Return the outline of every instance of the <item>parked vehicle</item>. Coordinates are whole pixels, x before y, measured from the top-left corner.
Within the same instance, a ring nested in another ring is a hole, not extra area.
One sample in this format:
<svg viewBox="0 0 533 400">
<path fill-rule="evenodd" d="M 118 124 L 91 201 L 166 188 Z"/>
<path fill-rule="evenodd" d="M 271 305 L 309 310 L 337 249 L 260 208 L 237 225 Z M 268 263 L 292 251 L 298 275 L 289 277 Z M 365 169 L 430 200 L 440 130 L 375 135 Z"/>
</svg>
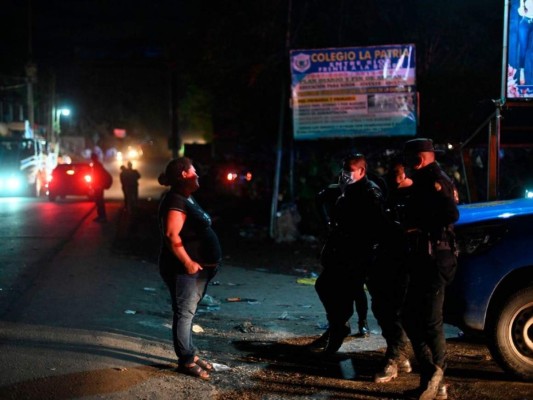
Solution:
<svg viewBox="0 0 533 400">
<path fill-rule="evenodd" d="M 48 196 L 50 201 L 55 201 L 57 197 L 64 198 L 71 195 L 78 196 L 86 196 L 90 199 L 92 199 L 93 191 L 91 183 L 92 181 L 92 168 L 90 163 L 73 163 L 71 164 L 59 164 L 53 171 L 48 186 Z"/>
<path fill-rule="evenodd" d="M 456 277 L 447 291 L 445 303 L 445 322 L 459 327 L 467 333 L 482 333 L 493 357 L 503 369 L 524 380 L 533 380 L 533 199 L 523 199 L 480 203 L 460 206 L 460 218 L 456 226 L 456 230 L 460 255 Z"/>
<path fill-rule="evenodd" d="M 10 123 L 6 134 L 0 137 L 0 196 L 38 196 L 44 193 L 43 189 L 46 183 L 47 176 L 55 165 L 55 159 L 52 154 L 49 154 L 48 145 L 45 139 L 35 136 L 27 124 L 19 123 Z"/>
<path fill-rule="evenodd" d="M 116 155 L 116 160 L 120 162 L 139 160 L 142 157 L 143 153 L 142 147 L 140 145 L 134 146 L 129 145 L 122 151 L 118 151 Z"/>
</svg>

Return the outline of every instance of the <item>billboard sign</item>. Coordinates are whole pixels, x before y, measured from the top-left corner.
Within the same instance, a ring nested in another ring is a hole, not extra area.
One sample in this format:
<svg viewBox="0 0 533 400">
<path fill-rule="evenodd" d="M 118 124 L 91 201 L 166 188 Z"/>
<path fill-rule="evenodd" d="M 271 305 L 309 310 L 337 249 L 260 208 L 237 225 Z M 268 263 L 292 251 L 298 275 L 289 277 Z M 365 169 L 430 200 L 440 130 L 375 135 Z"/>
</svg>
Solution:
<svg viewBox="0 0 533 400">
<path fill-rule="evenodd" d="M 533 98 L 533 0 L 510 0 L 508 13 L 507 30 L 508 43 L 507 50 L 506 93 L 507 100 L 527 100 L 531 101 Z"/>
<path fill-rule="evenodd" d="M 365 47 L 298 50 L 290 51 L 291 73 L 291 95 L 294 139 L 303 139 L 388 136 L 416 136 L 417 118 L 417 101 L 416 88 L 415 47 L 411 44 Z"/>
</svg>

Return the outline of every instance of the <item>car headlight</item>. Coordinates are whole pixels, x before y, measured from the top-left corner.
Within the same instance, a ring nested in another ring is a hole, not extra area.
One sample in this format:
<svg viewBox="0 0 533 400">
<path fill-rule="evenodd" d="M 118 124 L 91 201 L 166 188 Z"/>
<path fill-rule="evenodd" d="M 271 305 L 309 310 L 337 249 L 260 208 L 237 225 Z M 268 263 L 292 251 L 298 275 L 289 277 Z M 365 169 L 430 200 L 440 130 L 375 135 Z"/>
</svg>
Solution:
<svg viewBox="0 0 533 400">
<path fill-rule="evenodd" d="M 128 152 L 128 158 L 131 159 L 137 159 L 139 156 L 139 152 L 135 149 L 129 149 Z"/>
<path fill-rule="evenodd" d="M 11 176 L 6 176 L 0 177 L 0 190 L 5 193 L 12 193 L 20 191 L 23 186 L 23 182 L 22 177 L 15 175 L 9 175 Z"/>
</svg>

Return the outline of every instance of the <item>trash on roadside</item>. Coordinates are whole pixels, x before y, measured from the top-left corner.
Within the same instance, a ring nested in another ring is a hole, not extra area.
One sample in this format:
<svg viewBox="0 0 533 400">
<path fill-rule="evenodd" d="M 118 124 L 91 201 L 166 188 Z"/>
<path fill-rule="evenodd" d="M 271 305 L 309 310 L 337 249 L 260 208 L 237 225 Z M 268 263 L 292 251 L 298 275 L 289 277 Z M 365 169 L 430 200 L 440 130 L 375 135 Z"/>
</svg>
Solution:
<svg viewBox="0 0 533 400">
<path fill-rule="evenodd" d="M 228 366 L 223 364 L 216 363 L 212 363 L 213 367 L 213 370 L 216 372 L 226 371 L 231 369 L 232 368 Z"/>
<path fill-rule="evenodd" d="M 292 242 L 296 241 L 300 234 L 298 230 L 298 225 L 302 219 L 295 203 L 288 203 L 282 205 L 280 209 L 276 214 L 275 229 L 275 243 Z"/>
<path fill-rule="evenodd" d="M 137 311 L 131 310 L 125 310 L 124 312 L 125 314 L 129 314 L 132 315 L 137 313 Z"/>
<path fill-rule="evenodd" d="M 329 328 L 329 323 L 327 322 L 323 323 L 317 323 L 316 325 L 318 329 L 322 329 L 325 330 Z"/>
<path fill-rule="evenodd" d="M 127 368 L 123 367 L 116 367 L 112 369 L 122 372 L 127 371 Z"/>
<path fill-rule="evenodd" d="M 217 300 L 208 294 L 205 294 L 199 304 L 201 306 L 211 306 L 220 305 L 220 302 L 221 301 Z"/>
<path fill-rule="evenodd" d="M 213 286 L 218 286 L 220 285 L 220 281 L 214 281 L 209 284 Z"/>
<path fill-rule="evenodd" d="M 194 324 L 192 327 L 192 331 L 195 333 L 203 333 L 204 331 L 204 330 L 200 325 Z"/>
<path fill-rule="evenodd" d="M 248 302 L 248 303 L 252 302 L 257 302 L 257 300 L 256 299 L 248 298 L 232 297 L 226 298 L 226 301 L 229 302 Z"/>
<path fill-rule="evenodd" d="M 315 285 L 317 278 L 313 277 L 314 278 L 300 278 L 295 281 L 299 284 L 306 285 Z"/>
<path fill-rule="evenodd" d="M 144 287 L 143 291 L 144 290 L 145 291 L 154 292 L 157 290 L 154 288 L 148 287 Z"/>
<path fill-rule="evenodd" d="M 210 306 L 199 308 L 197 309 L 197 313 L 204 313 L 216 311 L 220 310 L 220 306 L 218 305 L 214 305 L 216 306 Z"/>
<path fill-rule="evenodd" d="M 278 319 L 283 320 L 295 320 L 298 319 L 292 316 L 286 311 L 284 311 L 278 318 Z"/>
<path fill-rule="evenodd" d="M 244 333 L 256 332 L 256 329 L 250 321 L 246 321 L 234 328 Z"/>
<path fill-rule="evenodd" d="M 308 271 L 306 269 L 298 268 L 293 268 L 293 271 L 299 273 L 303 274 L 307 274 Z"/>
</svg>

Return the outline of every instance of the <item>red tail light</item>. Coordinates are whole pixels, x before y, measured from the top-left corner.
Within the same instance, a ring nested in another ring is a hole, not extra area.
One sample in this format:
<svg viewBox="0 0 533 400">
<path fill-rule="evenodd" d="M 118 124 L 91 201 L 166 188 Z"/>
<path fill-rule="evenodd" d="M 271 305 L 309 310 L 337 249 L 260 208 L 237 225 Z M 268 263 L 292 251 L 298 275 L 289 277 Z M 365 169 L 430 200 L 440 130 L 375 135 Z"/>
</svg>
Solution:
<svg viewBox="0 0 533 400">
<path fill-rule="evenodd" d="M 234 181 L 236 180 L 238 175 L 237 174 L 233 172 L 229 172 L 226 177 L 227 180 L 230 181 Z"/>
</svg>

